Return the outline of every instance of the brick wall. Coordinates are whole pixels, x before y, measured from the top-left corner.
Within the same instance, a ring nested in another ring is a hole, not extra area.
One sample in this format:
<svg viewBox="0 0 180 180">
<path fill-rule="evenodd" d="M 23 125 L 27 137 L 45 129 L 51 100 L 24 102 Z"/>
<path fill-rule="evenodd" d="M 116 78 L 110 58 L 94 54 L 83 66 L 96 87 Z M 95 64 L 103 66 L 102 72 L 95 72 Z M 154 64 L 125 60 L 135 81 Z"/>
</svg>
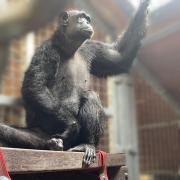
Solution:
<svg viewBox="0 0 180 180">
<path fill-rule="evenodd" d="M 153 87 L 149 86 L 143 79 L 143 78 L 136 73 L 134 74 L 135 82 L 135 88 L 137 103 L 137 112 L 139 139 L 141 168 L 142 172 L 151 173 L 149 172 L 164 173 L 177 173 L 180 166 L 179 161 L 180 163 L 180 155 L 179 157 L 180 148 L 179 129 L 178 125 L 179 121 L 179 117 L 175 114 L 171 108 L 159 95 L 154 92 Z"/>
<path fill-rule="evenodd" d="M 26 59 L 25 60 L 26 54 L 26 49 L 25 38 L 21 38 L 20 40 L 13 41 L 11 44 L 10 50 L 9 63 L 8 67 L 5 70 L 5 72 L 3 76 L 3 80 L 0 83 L 0 94 L 2 94 L 8 96 L 20 96 L 20 92 L 21 84 L 23 77 L 25 67 L 25 63 Z"/>
<path fill-rule="evenodd" d="M 1 83 L 0 84 L 0 95 L 7 96 L 13 96 L 17 97 L 21 95 L 20 91 L 25 68 L 26 60 L 26 38 L 24 37 L 18 40 L 14 40 L 11 44 L 10 49 L 9 59 L 9 63 L 7 67 L 5 68 Z M 12 125 L 10 124 L 20 125 L 18 124 L 24 125 L 24 114 L 25 116 L 24 110 L 20 107 L 0 107 L 0 121 Z"/>
</svg>

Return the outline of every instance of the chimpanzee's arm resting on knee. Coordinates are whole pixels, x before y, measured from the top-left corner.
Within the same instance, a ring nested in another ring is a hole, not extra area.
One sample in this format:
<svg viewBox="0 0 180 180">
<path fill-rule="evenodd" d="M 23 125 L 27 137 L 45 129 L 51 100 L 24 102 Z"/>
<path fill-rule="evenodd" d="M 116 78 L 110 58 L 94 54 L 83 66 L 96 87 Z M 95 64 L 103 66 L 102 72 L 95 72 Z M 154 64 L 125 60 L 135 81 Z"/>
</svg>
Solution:
<svg viewBox="0 0 180 180">
<path fill-rule="evenodd" d="M 116 40 L 113 44 L 109 44 L 103 43 L 97 41 L 89 40 L 82 46 L 81 50 L 82 54 L 91 61 L 90 72 L 95 75 L 101 77 L 105 77 L 109 75 L 114 75 L 126 72 L 129 70 L 133 62 L 140 47 L 141 41 L 144 37 L 146 31 L 147 21 L 147 9 L 150 0 L 144 0 L 141 4 L 127 29 L 123 34 L 123 35 Z"/>
<path fill-rule="evenodd" d="M 28 103 L 27 104 L 39 109 L 44 112 L 49 113 L 53 111 L 57 108 L 57 101 L 55 97 L 52 94 L 48 87 L 50 80 L 51 79 L 52 79 L 56 72 L 55 73 L 57 66 L 57 60 L 56 53 L 47 48 L 47 50 L 49 54 L 47 56 L 46 52 L 45 48 L 46 48 L 47 44 L 45 44 L 46 46 L 39 49 L 37 51 L 32 60 L 30 67 L 26 73 L 22 88 L 22 93 L 24 101 Z"/>
</svg>

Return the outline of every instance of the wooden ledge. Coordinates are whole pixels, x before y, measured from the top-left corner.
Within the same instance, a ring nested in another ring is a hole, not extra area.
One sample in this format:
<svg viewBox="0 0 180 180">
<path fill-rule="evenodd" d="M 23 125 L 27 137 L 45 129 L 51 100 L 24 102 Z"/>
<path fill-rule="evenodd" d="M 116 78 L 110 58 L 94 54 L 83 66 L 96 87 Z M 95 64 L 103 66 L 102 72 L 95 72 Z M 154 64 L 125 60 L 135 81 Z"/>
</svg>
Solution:
<svg viewBox="0 0 180 180">
<path fill-rule="evenodd" d="M 83 153 L 67 152 L 48 151 L 42 150 L 36 150 L 8 148 L 2 148 L 4 153 L 6 163 L 8 170 L 11 174 L 13 174 L 24 173 L 22 174 L 33 172 L 45 172 L 60 171 L 75 170 L 82 169 L 82 165 Z M 125 155 L 123 154 L 108 154 L 108 167 L 120 167 L 125 165 Z M 96 161 L 96 162 L 91 165 L 90 168 L 98 168 L 98 157 Z"/>
</svg>

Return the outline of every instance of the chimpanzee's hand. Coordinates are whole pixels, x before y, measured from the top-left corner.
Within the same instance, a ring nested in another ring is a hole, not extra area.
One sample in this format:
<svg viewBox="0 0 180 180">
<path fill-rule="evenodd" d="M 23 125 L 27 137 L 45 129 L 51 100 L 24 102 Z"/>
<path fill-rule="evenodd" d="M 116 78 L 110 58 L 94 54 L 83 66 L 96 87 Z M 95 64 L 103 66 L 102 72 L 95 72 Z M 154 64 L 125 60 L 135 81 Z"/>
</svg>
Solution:
<svg viewBox="0 0 180 180">
<path fill-rule="evenodd" d="M 54 138 L 54 137 L 50 139 L 47 141 L 48 150 L 49 149 L 50 150 L 63 151 L 63 140 L 59 138 Z"/>
<path fill-rule="evenodd" d="M 89 166 L 92 162 L 93 164 L 96 158 L 96 154 L 95 147 L 91 145 L 86 145 L 85 148 L 85 152 L 83 160 L 83 165 L 85 166 Z"/>
<path fill-rule="evenodd" d="M 75 152 L 85 152 L 83 159 L 83 166 L 89 166 L 92 162 L 93 164 L 96 158 L 96 151 L 94 146 L 92 145 L 87 144 L 83 144 L 78 146 L 77 146 L 68 150 L 68 151 Z"/>
</svg>

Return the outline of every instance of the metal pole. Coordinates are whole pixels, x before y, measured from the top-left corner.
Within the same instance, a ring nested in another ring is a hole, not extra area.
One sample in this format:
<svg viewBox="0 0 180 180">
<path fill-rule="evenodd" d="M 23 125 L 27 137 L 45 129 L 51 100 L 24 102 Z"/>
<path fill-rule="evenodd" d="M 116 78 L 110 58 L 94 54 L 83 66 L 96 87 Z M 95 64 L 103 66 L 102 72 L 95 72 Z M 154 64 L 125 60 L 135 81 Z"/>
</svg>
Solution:
<svg viewBox="0 0 180 180">
<path fill-rule="evenodd" d="M 116 104 L 115 111 L 116 124 L 117 139 L 119 139 L 121 151 L 126 154 L 127 163 L 128 169 L 128 179 L 131 180 L 139 180 L 139 166 L 138 135 L 137 130 L 135 101 L 133 85 L 130 75 L 126 74 L 115 78 L 115 82 L 114 86 L 115 92 L 114 99 Z"/>
</svg>

